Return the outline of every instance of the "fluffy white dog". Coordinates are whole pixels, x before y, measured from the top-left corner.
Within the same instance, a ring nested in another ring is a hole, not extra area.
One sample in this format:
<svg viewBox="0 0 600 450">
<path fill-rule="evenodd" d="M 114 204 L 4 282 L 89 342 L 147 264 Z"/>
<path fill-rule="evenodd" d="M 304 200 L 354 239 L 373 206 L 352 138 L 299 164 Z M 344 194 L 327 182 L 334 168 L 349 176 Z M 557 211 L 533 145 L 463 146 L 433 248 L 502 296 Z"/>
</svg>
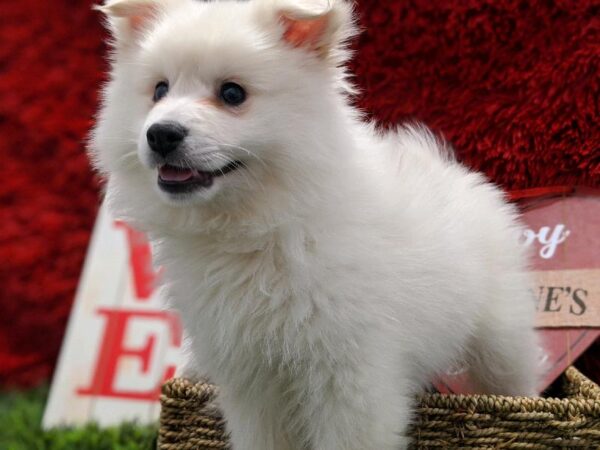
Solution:
<svg viewBox="0 0 600 450">
<path fill-rule="evenodd" d="M 538 349 L 533 329 L 534 302 L 526 277 L 523 249 L 517 244 L 517 215 L 498 189 L 454 160 L 451 151 L 424 128 L 406 126 L 385 134 L 364 122 L 349 103 L 350 86 L 343 68 L 349 56 L 345 43 L 356 33 L 351 6 L 344 1 L 306 0 L 195 1 L 191 0 L 113 0 L 102 6 L 113 34 L 112 70 L 90 151 L 98 169 L 108 178 L 107 198 L 114 212 L 150 233 L 164 269 L 165 293 L 184 319 L 194 365 L 187 372 L 206 374 L 223 389 L 220 398 L 235 450 L 388 450 L 406 447 L 413 395 L 436 374 L 461 358 L 468 362 L 483 392 L 534 395 L 538 376 Z"/>
</svg>

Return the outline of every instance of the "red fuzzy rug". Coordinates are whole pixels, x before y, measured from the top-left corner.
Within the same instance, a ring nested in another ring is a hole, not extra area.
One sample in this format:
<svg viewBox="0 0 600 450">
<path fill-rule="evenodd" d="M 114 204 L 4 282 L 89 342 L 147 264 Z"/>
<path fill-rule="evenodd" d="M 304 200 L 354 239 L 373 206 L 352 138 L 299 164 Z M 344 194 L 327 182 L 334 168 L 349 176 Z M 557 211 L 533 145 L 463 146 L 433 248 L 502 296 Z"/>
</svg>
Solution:
<svg viewBox="0 0 600 450">
<path fill-rule="evenodd" d="M 358 104 L 387 126 L 408 119 L 422 120 L 452 141 L 461 159 L 509 189 L 562 184 L 600 185 L 600 2 L 592 0 L 359 0 L 361 23 L 368 31 L 360 38 L 354 67 L 363 93 Z M 92 1 L 74 0 L 23 0 L 0 2 L 0 129 L 2 156 L 0 194 L 0 385 L 28 385 L 49 377 L 55 363 L 97 207 L 97 185 L 84 154 L 84 143 L 97 103 L 97 90 L 105 69 L 103 35 L 98 16 L 91 11 Z"/>
</svg>

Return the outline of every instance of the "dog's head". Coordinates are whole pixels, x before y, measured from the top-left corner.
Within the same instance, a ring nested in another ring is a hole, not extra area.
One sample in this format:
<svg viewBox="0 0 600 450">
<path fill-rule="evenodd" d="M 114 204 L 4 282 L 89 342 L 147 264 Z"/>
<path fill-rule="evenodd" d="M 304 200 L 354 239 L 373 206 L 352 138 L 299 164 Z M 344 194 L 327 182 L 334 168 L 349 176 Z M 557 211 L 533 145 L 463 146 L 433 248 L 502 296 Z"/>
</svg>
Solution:
<svg viewBox="0 0 600 450">
<path fill-rule="evenodd" d="M 139 222 L 193 222 L 194 215 L 208 217 L 207 213 L 224 216 L 246 209 L 258 198 L 274 200 L 282 186 L 294 180 L 301 183 L 307 172 L 320 166 L 319 142 L 331 127 L 331 113 L 346 87 L 343 67 L 348 55 L 344 44 L 354 32 L 351 7 L 343 0 L 260 0 L 238 1 L 158 0 L 112 0 L 97 8 L 106 15 L 113 46 L 111 78 L 104 91 L 104 101 L 92 139 L 90 152 L 97 167 L 108 179 L 108 196 L 119 212 Z"/>
</svg>

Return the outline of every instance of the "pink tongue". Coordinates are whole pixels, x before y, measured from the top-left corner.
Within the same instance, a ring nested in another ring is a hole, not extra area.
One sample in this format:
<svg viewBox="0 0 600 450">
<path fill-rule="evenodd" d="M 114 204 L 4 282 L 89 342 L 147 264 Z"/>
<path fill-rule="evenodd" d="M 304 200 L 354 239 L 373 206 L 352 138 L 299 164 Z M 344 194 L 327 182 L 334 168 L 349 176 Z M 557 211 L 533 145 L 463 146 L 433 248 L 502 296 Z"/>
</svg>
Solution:
<svg viewBox="0 0 600 450">
<path fill-rule="evenodd" d="M 194 172 L 190 169 L 181 169 L 173 167 L 168 166 L 164 166 L 159 169 L 159 174 L 161 179 L 165 181 L 174 182 L 180 182 L 188 180 L 194 177 Z"/>
</svg>

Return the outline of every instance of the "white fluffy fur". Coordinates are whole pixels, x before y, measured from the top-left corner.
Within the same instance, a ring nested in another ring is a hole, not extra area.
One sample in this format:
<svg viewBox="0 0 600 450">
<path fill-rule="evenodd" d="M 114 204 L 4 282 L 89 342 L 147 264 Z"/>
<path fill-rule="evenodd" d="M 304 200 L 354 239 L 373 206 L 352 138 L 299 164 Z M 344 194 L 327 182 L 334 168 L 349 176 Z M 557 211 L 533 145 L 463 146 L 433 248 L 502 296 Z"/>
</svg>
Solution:
<svg viewBox="0 0 600 450">
<path fill-rule="evenodd" d="M 508 394 L 535 394 L 538 353 L 532 326 L 534 302 L 529 291 L 523 251 L 515 239 L 518 229 L 516 214 L 498 189 L 454 160 L 451 153 L 422 126 L 406 126 L 384 134 L 362 121 L 349 103 L 343 65 L 348 56 L 343 43 L 356 32 L 346 2 L 261 0 L 204 2 L 188 0 L 115 0 L 104 7 L 115 37 L 111 79 L 104 91 L 104 103 L 92 140 L 91 153 L 99 170 L 108 177 L 107 198 L 114 212 L 149 232 L 157 246 L 158 262 L 165 266 L 165 290 L 173 306 L 182 313 L 193 362 L 187 373 L 206 374 L 222 388 L 221 401 L 236 450 L 386 450 L 404 448 L 413 395 L 437 373 L 465 357 L 484 391 Z M 231 158 L 245 160 L 247 167 L 215 180 L 213 187 L 182 199 L 159 193 L 144 133 L 152 123 L 166 119 L 180 122 L 189 128 L 187 161 L 215 169 Z M 323 53 L 289 46 L 282 40 L 283 25 L 278 19 L 281 12 L 300 19 L 327 14 L 329 26 L 322 37 Z M 239 114 L 197 100 L 214 97 L 216 86 L 225 79 L 239 81 L 250 93 Z M 142 28 L 130 29 L 127 14 L 147 6 L 153 12 Z M 171 82 L 170 94 L 155 106 L 151 100 L 154 85 L 164 78 Z"/>
</svg>

